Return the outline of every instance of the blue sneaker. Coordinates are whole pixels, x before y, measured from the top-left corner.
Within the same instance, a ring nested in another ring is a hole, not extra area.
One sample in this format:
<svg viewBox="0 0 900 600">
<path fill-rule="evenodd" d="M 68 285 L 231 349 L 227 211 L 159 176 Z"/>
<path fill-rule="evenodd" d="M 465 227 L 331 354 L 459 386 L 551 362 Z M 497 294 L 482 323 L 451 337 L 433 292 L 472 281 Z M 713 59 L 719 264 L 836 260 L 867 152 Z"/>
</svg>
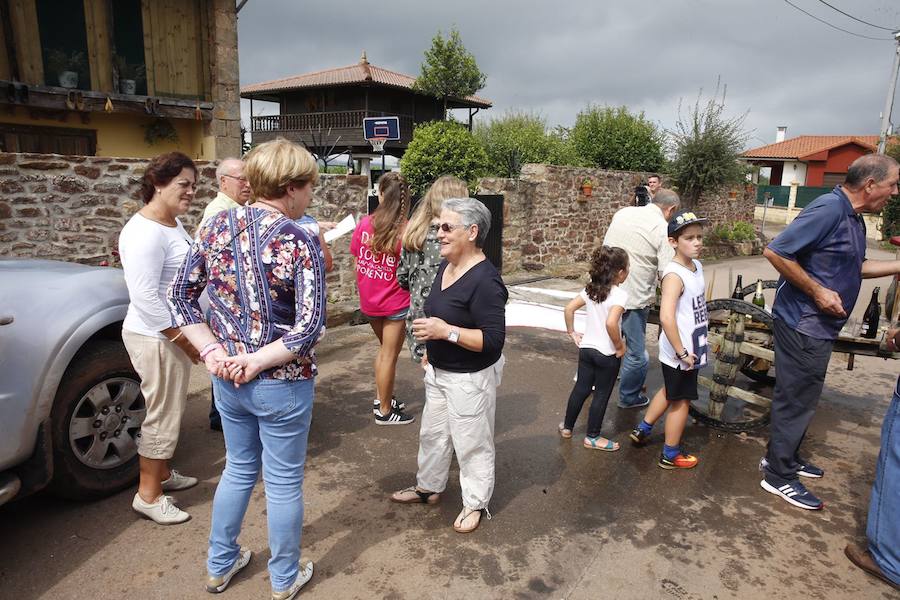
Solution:
<svg viewBox="0 0 900 600">
<path fill-rule="evenodd" d="M 617 402 L 617 406 L 622 409 L 637 408 L 643 407 L 649 405 L 650 400 L 645 394 L 640 394 L 635 402 L 631 403 L 623 403 L 621 400 Z"/>
<path fill-rule="evenodd" d="M 759 483 L 763 489 L 773 494 L 781 497 L 789 503 L 800 508 L 808 510 L 820 510 L 825 506 L 823 502 L 806 489 L 804 485 L 797 480 L 786 482 L 780 485 L 769 483 L 765 478 Z"/>
<path fill-rule="evenodd" d="M 804 461 L 800 461 L 797 471 L 797 475 L 808 478 L 822 478 L 824 475 L 824 470 L 810 463 Z M 759 471 L 764 471 L 768 464 L 768 460 L 764 457 L 760 459 L 759 466 Z"/>
</svg>

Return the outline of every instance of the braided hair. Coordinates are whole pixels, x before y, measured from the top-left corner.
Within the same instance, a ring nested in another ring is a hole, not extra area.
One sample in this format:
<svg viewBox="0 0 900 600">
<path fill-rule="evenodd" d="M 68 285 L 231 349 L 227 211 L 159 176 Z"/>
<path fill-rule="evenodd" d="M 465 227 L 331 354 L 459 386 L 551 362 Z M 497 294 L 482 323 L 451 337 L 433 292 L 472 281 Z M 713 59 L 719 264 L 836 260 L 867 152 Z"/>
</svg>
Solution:
<svg viewBox="0 0 900 600">
<path fill-rule="evenodd" d="M 617 274 L 622 270 L 628 268 L 629 262 L 628 254 L 621 248 L 604 245 L 595 249 L 592 255 L 589 272 L 590 280 L 585 289 L 588 296 L 592 301 L 599 303 L 604 301 L 608 296 Z"/>
<path fill-rule="evenodd" d="M 372 224 L 374 231 L 371 248 L 375 253 L 390 254 L 395 253 L 409 214 L 410 198 L 410 188 L 408 183 L 402 175 L 396 172 L 387 172 L 378 179 L 378 187 L 382 197 L 382 201 L 372 215 Z"/>
</svg>

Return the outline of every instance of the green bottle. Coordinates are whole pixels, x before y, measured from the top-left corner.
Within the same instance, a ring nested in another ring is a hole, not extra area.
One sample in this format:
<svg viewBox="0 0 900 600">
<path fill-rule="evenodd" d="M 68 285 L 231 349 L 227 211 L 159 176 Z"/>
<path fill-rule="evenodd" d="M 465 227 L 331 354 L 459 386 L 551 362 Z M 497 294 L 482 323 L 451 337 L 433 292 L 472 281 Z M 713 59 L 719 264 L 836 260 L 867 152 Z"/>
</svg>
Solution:
<svg viewBox="0 0 900 600">
<path fill-rule="evenodd" d="M 764 310 L 765 308 L 765 298 L 763 292 L 763 287 L 761 279 L 758 279 L 756 289 L 752 301 L 753 304 L 759 307 Z"/>
</svg>

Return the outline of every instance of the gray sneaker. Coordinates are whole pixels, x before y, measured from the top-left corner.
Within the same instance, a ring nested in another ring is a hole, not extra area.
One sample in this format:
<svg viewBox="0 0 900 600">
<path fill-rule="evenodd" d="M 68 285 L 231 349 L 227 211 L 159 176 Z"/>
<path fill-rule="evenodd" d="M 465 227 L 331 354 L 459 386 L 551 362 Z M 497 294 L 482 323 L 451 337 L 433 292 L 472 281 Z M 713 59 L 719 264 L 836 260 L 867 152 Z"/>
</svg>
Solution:
<svg viewBox="0 0 900 600">
<path fill-rule="evenodd" d="M 272 600 L 292 600 L 306 583 L 309 582 L 313 574 L 313 563 L 309 560 L 305 565 L 301 562 L 299 566 L 299 571 L 296 580 L 288 589 L 278 592 L 272 592 Z"/>
<path fill-rule="evenodd" d="M 162 490 L 165 492 L 177 491 L 187 489 L 197 485 L 198 479 L 194 477 L 184 476 L 174 469 L 170 469 L 170 477 L 166 480 L 161 482 Z"/>
<path fill-rule="evenodd" d="M 136 493 L 133 500 L 132 506 L 135 511 L 161 525 L 180 524 L 190 519 L 190 515 L 186 512 L 174 505 L 174 501 L 170 496 L 162 495 L 154 503 L 147 503 Z"/>
<path fill-rule="evenodd" d="M 643 394 L 639 394 L 638 398 L 634 403 L 629 403 L 617 402 L 617 406 L 622 409 L 637 408 L 643 407 L 649 405 L 650 400 L 647 396 Z"/>
<path fill-rule="evenodd" d="M 219 576 L 208 576 L 206 586 L 206 591 L 210 593 L 220 593 L 224 591 L 232 578 L 250 562 L 252 554 L 249 549 L 241 548 L 238 557 L 230 570 L 223 575 Z"/>
</svg>

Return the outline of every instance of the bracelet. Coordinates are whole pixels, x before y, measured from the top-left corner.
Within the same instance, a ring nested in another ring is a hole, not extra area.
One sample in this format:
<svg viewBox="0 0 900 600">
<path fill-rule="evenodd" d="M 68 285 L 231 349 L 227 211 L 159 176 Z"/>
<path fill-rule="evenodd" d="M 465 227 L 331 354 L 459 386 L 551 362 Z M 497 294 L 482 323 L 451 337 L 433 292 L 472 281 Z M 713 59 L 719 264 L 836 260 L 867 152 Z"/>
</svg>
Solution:
<svg viewBox="0 0 900 600">
<path fill-rule="evenodd" d="M 682 360 L 688 357 L 689 353 L 686 348 L 682 351 L 682 352 L 675 355 L 678 359 Z"/>
<path fill-rule="evenodd" d="M 172 343 L 176 342 L 179 338 L 183 336 L 183 331 L 179 330 L 178 334 L 169 340 Z"/>
<path fill-rule="evenodd" d="M 223 349 L 222 345 L 218 342 L 211 342 L 203 347 L 199 354 L 201 360 L 205 360 L 206 357 L 216 349 Z"/>
</svg>

